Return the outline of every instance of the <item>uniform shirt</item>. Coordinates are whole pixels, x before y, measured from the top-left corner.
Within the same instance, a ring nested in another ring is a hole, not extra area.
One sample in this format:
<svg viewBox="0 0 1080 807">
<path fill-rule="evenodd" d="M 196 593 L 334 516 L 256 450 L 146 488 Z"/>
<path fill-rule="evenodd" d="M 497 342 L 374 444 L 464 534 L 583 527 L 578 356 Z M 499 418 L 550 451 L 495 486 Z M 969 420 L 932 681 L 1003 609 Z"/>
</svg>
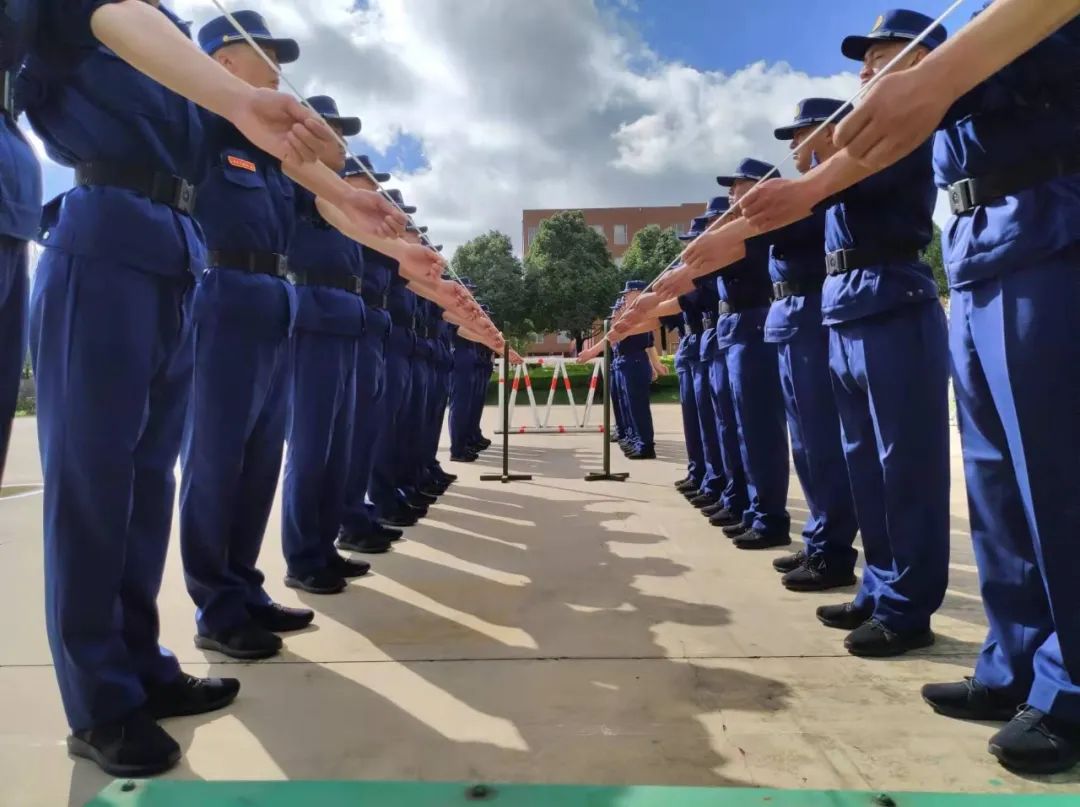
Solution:
<svg viewBox="0 0 1080 807">
<path fill-rule="evenodd" d="M 0 235 L 27 242 L 37 236 L 41 220 L 42 182 L 41 168 L 31 148 L 10 114 L 0 112 Z M 36 28 L 38 0 L 3 0 L 0 4 L 0 72 L 14 72 L 24 59 Z"/>
<path fill-rule="evenodd" d="M 364 274 L 364 261 L 361 245 L 346 236 L 323 219 L 317 208 L 315 195 L 297 184 L 294 189 L 296 204 L 296 217 L 288 255 L 290 271 L 299 273 L 314 272 L 340 278 L 362 278 Z M 303 330 L 346 336 L 358 336 L 363 333 L 365 324 L 365 307 L 361 297 L 347 290 L 315 285 L 298 285 L 296 291 L 298 304 L 296 327 Z"/>
<path fill-rule="evenodd" d="M 416 333 L 415 351 L 418 356 L 430 360 L 434 355 L 434 343 L 431 337 L 431 324 L 433 303 L 425 298 L 417 297 L 414 312 L 414 324 L 413 328 Z"/>
<path fill-rule="evenodd" d="M 932 175 L 932 147 L 929 141 L 899 162 L 843 191 L 830 201 L 826 216 L 826 250 L 858 249 L 922 252 L 933 237 L 932 215 L 938 198 Z M 823 323 L 835 325 L 889 311 L 901 306 L 938 299 L 931 268 L 919 260 L 897 262 L 855 270 L 826 278 L 822 294 Z"/>
<path fill-rule="evenodd" d="M 714 359 L 717 348 L 717 342 L 716 321 L 718 313 L 719 296 L 717 289 L 717 280 L 720 272 L 714 272 L 694 280 L 695 290 L 693 294 L 699 316 L 703 317 L 708 316 L 712 318 L 712 325 L 704 330 L 699 340 L 699 361 L 710 362 Z"/>
<path fill-rule="evenodd" d="M 452 326 L 452 332 L 453 360 L 455 368 L 463 368 L 475 366 L 477 357 L 474 347 L 475 343 L 458 334 L 458 326 Z"/>
<path fill-rule="evenodd" d="M 817 211 L 809 217 L 770 234 L 769 276 L 772 283 L 789 282 L 817 285 L 818 289 L 810 293 L 773 301 L 765 323 L 765 341 L 772 343 L 788 342 L 796 336 L 803 327 L 817 329 L 821 324 L 821 298 L 820 287 L 825 276 L 825 219 L 823 211 Z"/>
<path fill-rule="evenodd" d="M 362 246 L 363 289 L 366 295 L 373 295 L 380 298 L 387 293 L 397 273 L 398 262 L 367 246 Z"/>
<path fill-rule="evenodd" d="M 940 188 L 967 178 L 1009 171 L 1035 160 L 1076 154 L 1080 136 L 1080 16 L 959 100 L 947 117 L 934 142 L 934 177 Z M 1047 182 L 979 208 L 963 216 L 953 217 L 944 231 L 943 256 L 954 289 L 1036 263 L 1080 241 L 1080 173 Z"/>
<path fill-rule="evenodd" d="M 654 343 L 654 334 L 650 332 L 628 336 L 619 343 L 622 349 L 622 354 L 625 359 L 639 359 L 644 357 L 647 349 L 653 347 Z"/>
<path fill-rule="evenodd" d="M 16 86 L 19 100 L 35 133 L 42 139 L 49 157 L 67 167 L 88 161 L 127 164 L 136 163 L 157 171 L 180 176 L 197 183 L 202 177 L 203 121 L 195 105 L 129 66 L 95 39 L 89 27 L 92 13 L 113 0 L 39 0 L 39 30 Z M 48 204 L 42 218 L 41 243 L 77 255 L 110 261 L 148 272 L 173 276 L 202 269 L 206 262 L 200 229 L 192 218 L 131 191 L 107 187 L 77 187 Z M 188 37 L 189 28 L 165 8 L 159 9 Z"/>
<path fill-rule="evenodd" d="M 287 255 L 296 217 L 294 184 L 282 172 L 280 161 L 251 145 L 230 122 L 204 112 L 208 169 L 198 189 L 195 216 L 204 229 L 207 249 Z M 286 280 L 269 275 L 237 271 L 223 265 L 222 269 L 208 270 L 200 281 L 200 291 L 194 303 L 193 316 L 200 317 L 202 304 L 224 305 L 230 317 L 251 327 L 289 328 L 295 321 L 297 300 L 294 288 Z"/>
<path fill-rule="evenodd" d="M 767 238 L 760 236 L 746 240 L 746 254 L 744 258 L 720 272 L 715 283 L 720 300 L 744 309 L 736 312 L 719 315 L 716 327 L 717 349 L 725 349 L 733 345 L 761 338 L 772 295 L 772 284 L 769 274 L 769 244 Z"/>
<path fill-rule="evenodd" d="M 393 270 L 389 287 L 387 309 L 390 314 L 395 329 L 412 331 L 414 327 L 413 317 L 417 302 L 417 296 L 407 288 L 406 281 L 398 275 L 396 262 L 392 262 Z"/>
</svg>

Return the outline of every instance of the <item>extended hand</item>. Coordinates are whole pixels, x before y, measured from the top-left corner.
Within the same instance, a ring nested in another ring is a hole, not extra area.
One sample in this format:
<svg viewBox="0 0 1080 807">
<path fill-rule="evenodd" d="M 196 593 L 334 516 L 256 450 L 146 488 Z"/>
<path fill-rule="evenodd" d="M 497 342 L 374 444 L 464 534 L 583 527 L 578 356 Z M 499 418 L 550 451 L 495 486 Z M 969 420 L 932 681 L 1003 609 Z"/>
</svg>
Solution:
<svg viewBox="0 0 1080 807">
<path fill-rule="evenodd" d="M 754 228 L 762 232 L 766 232 L 781 228 L 801 220 L 811 215 L 814 201 L 810 199 L 804 183 L 796 180 L 770 179 L 760 185 L 740 202 L 743 215 Z"/>
<path fill-rule="evenodd" d="M 938 91 L 937 82 L 928 82 L 918 67 L 885 75 L 868 93 L 855 109 L 838 126 L 835 135 L 836 145 L 846 149 L 854 159 L 877 172 L 907 156 L 930 137 L 946 115 L 950 104 L 949 99 Z"/>
<path fill-rule="evenodd" d="M 395 257 L 399 262 L 399 273 L 407 279 L 422 282 L 429 282 L 441 279 L 445 263 L 440 255 L 418 244 L 403 244 Z M 376 197 L 386 204 L 391 204 L 377 194 L 368 194 Z"/>
<path fill-rule="evenodd" d="M 351 188 L 339 207 L 353 225 L 363 233 L 379 238 L 391 240 L 399 238 L 404 232 L 408 218 L 391 202 L 376 192 L 355 188 Z"/>
<path fill-rule="evenodd" d="M 689 269 L 685 266 L 679 266 L 662 274 L 653 285 L 652 293 L 660 300 L 668 300 L 678 296 L 682 287 L 689 282 Z"/>
<path fill-rule="evenodd" d="M 261 149 L 286 163 L 299 164 L 315 161 L 320 153 L 337 141 L 333 133 L 317 114 L 309 110 L 292 96 L 268 89 L 253 89 L 228 118 L 249 140 Z"/>
</svg>

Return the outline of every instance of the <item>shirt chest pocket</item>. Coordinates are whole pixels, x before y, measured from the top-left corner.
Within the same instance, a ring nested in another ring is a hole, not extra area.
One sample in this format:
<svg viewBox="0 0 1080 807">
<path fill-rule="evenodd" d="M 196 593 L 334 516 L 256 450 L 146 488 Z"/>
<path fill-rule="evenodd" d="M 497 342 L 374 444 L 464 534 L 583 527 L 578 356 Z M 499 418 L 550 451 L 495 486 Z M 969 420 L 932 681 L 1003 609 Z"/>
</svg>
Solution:
<svg viewBox="0 0 1080 807">
<path fill-rule="evenodd" d="M 225 149 L 220 156 L 220 167 L 223 177 L 229 185 L 249 190 L 257 190 L 266 191 L 267 183 L 257 164 L 246 151 L 235 149 Z"/>
</svg>

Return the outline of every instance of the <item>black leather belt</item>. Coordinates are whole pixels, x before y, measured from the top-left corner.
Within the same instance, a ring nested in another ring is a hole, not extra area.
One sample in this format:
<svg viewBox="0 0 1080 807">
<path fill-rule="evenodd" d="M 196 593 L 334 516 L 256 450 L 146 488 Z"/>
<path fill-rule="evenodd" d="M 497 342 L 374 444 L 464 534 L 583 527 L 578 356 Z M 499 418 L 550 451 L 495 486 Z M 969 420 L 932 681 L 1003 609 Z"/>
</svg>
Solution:
<svg viewBox="0 0 1080 807">
<path fill-rule="evenodd" d="M 207 263 L 210 268 L 217 268 L 242 271 L 254 274 L 265 274 L 283 278 L 288 278 L 288 262 L 286 256 L 275 253 L 263 252 L 252 252 L 237 250 L 209 250 L 207 258 Z"/>
<path fill-rule="evenodd" d="M 362 288 L 362 280 L 354 275 L 349 275 L 338 272 L 328 272 L 313 270 L 304 272 L 288 272 L 288 279 L 298 286 L 315 286 L 331 288 L 347 291 L 360 297 Z"/>
<path fill-rule="evenodd" d="M 196 198 L 196 186 L 184 178 L 139 166 L 89 162 L 76 165 L 75 182 L 81 186 L 104 186 L 121 188 L 138 193 L 157 203 L 168 205 L 179 212 L 190 215 L 194 209 Z"/>
<path fill-rule="evenodd" d="M 373 290 L 363 289 L 362 293 L 362 297 L 366 305 L 374 308 L 387 309 L 390 292 L 387 288 L 381 292 Z"/>
<path fill-rule="evenodd" d="M 708 312 L 702 315 L 702 323 L 703 331 L 715 328 L 717 321 L 717 315 L 712 312 Z"/>
<path fill-rule="evenodd" d="M 892 263 L 908 263 L 920 261 L 919 249 L 861 249 L 857 248 L 832 252 L 826 255 L 826 272 L 830 277 L 863 268 Z"/>
<path fill-rule="evenodd" d="M 739 313 L 743 311 L 759 308 L 769 305 L 772 300 L 756 301 L 749 301 L 733 302 L 721 301 L 719 305 L 719 311 L 720 315 Z"/>
<path fill-rule="evenodd" d="M 956 215 L 964 215 L 979 207 L 1031 188 L 1054 179 L 1080 173 L 1080 152 L 1069 155 L 1059 156 L 1033 161 L 1002 172 L 963 180 L 947 187 L 951 210 Z"/>
<path fill-rule="evenodd" d="M 820 277 L 798 281 L 781 281 L 773 284 L 773 298 L 778 301 L 792 297 L 799 297 L 820 291 L 824 282 L 824 277 Z"/>
</svg>

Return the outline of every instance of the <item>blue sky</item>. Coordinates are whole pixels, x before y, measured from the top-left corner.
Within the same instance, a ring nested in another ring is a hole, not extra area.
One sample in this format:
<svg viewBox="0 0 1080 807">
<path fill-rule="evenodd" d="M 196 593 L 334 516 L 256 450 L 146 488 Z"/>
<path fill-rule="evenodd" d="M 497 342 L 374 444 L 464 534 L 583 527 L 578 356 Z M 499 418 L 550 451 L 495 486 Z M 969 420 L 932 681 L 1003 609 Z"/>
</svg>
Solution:
<svg viewBox="0 0 1080 807">
<path fill-rule="evenodd" d="M 645 42 L 663 59 L 680 61 L 704 70 L 734 71 L 760 59 L 769 62 L 786 61 L 797 69 L 815 75 L 825 75 L 854 69 L 854 64 L 839 53 L 839 43 L 845 35 L 868 33 L 881 11 L 898 6 L 879 6 L 867 0 L 676 0 L 624 0 L 623 13 L 636 28 Z M 934 19 L 951 4 L 946 0 L 905 0 L 902 7 L 922 12 Z M 962 6 L 945 26 L 951 31 L 982 3 L 977 1 L 966 14 Z"/>
</svg>

